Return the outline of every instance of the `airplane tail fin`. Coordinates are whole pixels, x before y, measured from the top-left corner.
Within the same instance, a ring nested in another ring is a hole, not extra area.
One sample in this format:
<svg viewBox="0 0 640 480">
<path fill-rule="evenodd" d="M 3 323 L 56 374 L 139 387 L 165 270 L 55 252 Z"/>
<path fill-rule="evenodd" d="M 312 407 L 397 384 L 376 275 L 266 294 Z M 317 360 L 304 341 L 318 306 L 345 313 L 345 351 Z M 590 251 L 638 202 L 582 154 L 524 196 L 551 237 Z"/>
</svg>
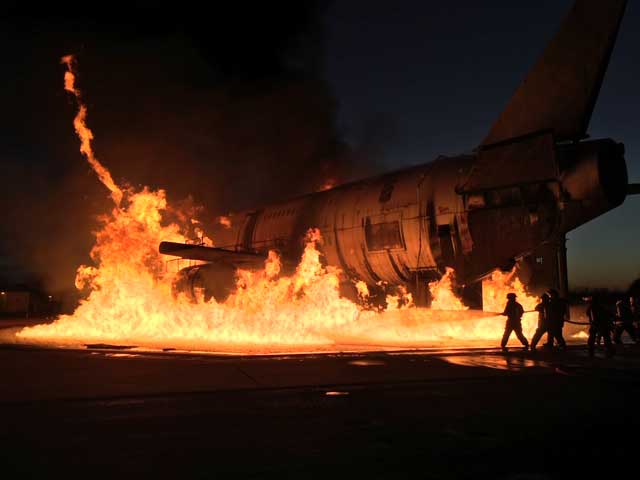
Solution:
<svg viewBox="0 0 640 480">
<path fill-rule="evenodd" d="M 484 140 L 482 146 L 489 145 L 542 130 L 552 130 L 556 140 L 577 140 L 584 138 L 617 35 L 627 0 L 577 0 L 561 25 L 557 33 L 514 94 Z"/>
</svg>

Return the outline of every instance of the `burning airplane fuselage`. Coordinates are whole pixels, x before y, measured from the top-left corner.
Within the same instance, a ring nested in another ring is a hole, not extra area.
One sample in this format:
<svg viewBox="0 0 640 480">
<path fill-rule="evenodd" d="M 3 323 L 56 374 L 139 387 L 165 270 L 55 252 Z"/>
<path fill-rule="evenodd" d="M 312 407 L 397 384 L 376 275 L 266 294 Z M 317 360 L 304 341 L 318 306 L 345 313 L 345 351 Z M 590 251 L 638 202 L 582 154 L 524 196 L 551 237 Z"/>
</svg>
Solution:
<svg viewBox="0 0 640 480">
<path fill-rule="evenodd" d="M 279 251 L 285 261 L 296 265 L 305 244 L 305 236 L 309 228 L 319 228 L 323 239 L 322 251 L 328 264 L 339 267 L 349 278 L 375 285 L 381 282 L 412 287 L 417 277 L 431 279 L 442 275 L 447 267 L 455 268 L 458 283 L 472 283 L 481 279 L 497 268 L 510 269 L 518 262 L 532 255 L 543 245 L 558 247 L 567 232 L 622 203 L 626 195 L 627 177 L 623 146 L 608 139 L 557 146 L 549 134 L 541 134 L 481 150 L 473 155 L 440 158 L 432 162 L 274 204 L 259 209 L 232 213 L 230 223 L 214 225 L 212 232 L 217 248 L 239 253 L 267 254 L 269 250 Z M 230 254 L 229 259 L 191 268 L 190 273 L 228 269 L 234 258 Z M 495 163 L 509 160 L 496 171 Z M 261 255 L 256 255 L 256 266 L 262 264 Z"/>
<path fill-rule="evenodd" d="M 418 285 L 421 277 L 429 279 L 443 274 L 448 266 L 454 268 L 460 284 L 471 285 L 495 270 L 519 266 L 523 277 L 534 290 L 551 287 L 567 292 L 565 233 L 622 203 L 629 190 L 623 145 L 609 139 L 586 141 L 588 126 L 626 6 L 626 0 L 577 0 L 555 35 L 473 154 L 446 158 L 276 204 L 230 215 L 231 225 L 216 225 L 212 233 L 218 251 L 211 254 L 212 264 L 185 271 L 196 284 L 219 264 L 234 264 L 237 254 L 266 254 L 271 248 L 280 251 L 284 258 L 295 262 L 301 251 L 306 230 L 319 227 L 324 239 L 323 250 L 327 263 L 341 268 L 347 276 L 374 285 L 382 281 L 394 285 Z M 186 246 L 161 244 L 161 252 L 194 259 Z M 189 290 L 189 280 L 179 284 Z"/>
</svg>

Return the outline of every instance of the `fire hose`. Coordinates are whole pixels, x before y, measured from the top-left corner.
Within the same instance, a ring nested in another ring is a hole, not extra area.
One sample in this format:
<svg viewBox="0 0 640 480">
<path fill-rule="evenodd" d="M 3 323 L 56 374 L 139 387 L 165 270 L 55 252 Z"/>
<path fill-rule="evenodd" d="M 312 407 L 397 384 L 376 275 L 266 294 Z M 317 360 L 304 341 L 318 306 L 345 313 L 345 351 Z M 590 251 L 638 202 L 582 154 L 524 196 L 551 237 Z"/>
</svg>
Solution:
<svg viewBox="0 0 640 480">
<path fill-rule="evenodd" d="M 573 324 L 578 325 L 590 325 L 590 322 L 580 322 L 569 320 L 564 320 L 564 322 Z M 523 312 L 526 313 L 536 312 L 536 310 L 530 310 L 528 311 Z"/>
<path fill-rule="evenodd" d="M 578 325 L 590 325 L 590 322 L 580 322 L 569 320 L 564 320 L 564 322 L 573 324 Z M 537 312 L 537 310 L 527 310 L 522 313 L 530 313 Z M 504 314 L 501 312 L 491 312 L 494 313 L 501 315 Z"/>
</svg>

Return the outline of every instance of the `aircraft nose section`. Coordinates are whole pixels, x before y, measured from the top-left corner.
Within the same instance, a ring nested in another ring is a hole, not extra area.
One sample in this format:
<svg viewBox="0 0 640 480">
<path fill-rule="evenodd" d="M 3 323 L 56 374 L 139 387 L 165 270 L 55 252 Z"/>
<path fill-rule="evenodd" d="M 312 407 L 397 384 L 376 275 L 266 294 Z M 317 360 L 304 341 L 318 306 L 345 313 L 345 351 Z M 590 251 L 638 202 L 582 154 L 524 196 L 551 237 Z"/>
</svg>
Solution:
<svg viewBox="0 0 640 480">
<path fill-rule="evenodd" d="M 562 190 L 562 207 L 563 213 L 562 230 L 567 232 L 583 224 L 601 214 L 622 204 L 627 194 L 628 175 L 624 156 L 625 150 L 624 145 L 608 139 L 563 146 L 560 154 L 560 175 Z"/>
</svg>

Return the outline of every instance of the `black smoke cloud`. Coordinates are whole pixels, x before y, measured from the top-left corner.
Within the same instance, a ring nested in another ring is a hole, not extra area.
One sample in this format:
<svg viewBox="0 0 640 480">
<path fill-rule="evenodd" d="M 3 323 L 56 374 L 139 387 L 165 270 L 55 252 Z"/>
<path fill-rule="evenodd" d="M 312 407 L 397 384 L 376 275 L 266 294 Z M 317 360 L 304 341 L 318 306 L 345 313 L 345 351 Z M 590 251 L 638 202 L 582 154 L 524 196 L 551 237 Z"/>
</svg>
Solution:
<svg viewBox="0 0 640 480">
<path fill-rule="evenodd" d="M 82 5 L 58 5 L 50 11 L 12 5 L 0 20 L 4 70 L 1 81 L 3 111 L 0 117 L 0 159 L 3 171 L 1 205 L 5 217 L 0 228 L 0 255 L 43 276 L 49 288 L 58 291 L 72 286 L 76 267 L 87 262 L 97 215 L 110 209 L 109 196 L 78 151 L 79 145 L 71 124 L 77 109 L 72 97 L 63 90 L 63 72 L 60 57 L 73 52 L 78 60 L 77 84 L 88 107 L 87 123 L 95 134 L 94 147 L 97 156 L 111 171 L 116 183 L 165 189 L 173 202 L 189 197 L 203 208 L 204 223 L 229 210 L 246 208 L 314 190 L 329 177 L 345 180 L 367 173 L 366 160 L 348 150 L 335 125 L 336 102 L 323 76 L 325 2 L 236 2 L 237 6 L 215 4 L 210 13 L 181 4 L 178 10 L 165 11 L 150 4 L 130 2 L 126 6 L 110 3 L 109 9 L 83 14 Z"/>
</svg>

